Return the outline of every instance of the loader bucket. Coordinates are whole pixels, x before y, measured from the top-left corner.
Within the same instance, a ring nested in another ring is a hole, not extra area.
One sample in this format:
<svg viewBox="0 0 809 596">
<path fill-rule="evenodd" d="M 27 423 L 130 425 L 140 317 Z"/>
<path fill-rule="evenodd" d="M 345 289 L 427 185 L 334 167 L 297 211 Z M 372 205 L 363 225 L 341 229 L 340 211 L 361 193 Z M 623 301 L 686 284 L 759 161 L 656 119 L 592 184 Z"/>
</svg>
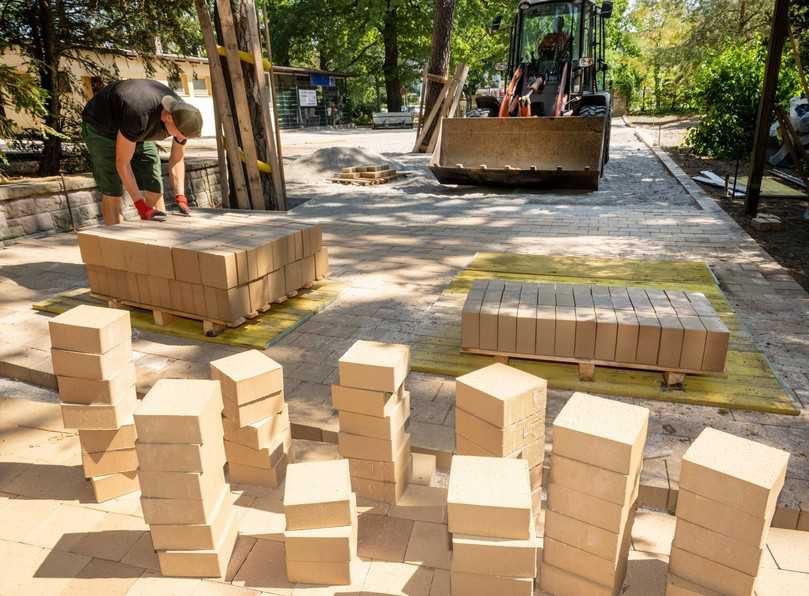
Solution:
<svg viewBox="0 0 809 596">
<path fill-rule="evenodd" d="M 445 118 L 429 167 L 441 184 L 453 184 L 493 186 L 515 186 L 533 188 L 566 188 L 597 189 L 602 169 L 607 121 L 605 117 L 570 117 L 477 118 Z"/>
</svg>

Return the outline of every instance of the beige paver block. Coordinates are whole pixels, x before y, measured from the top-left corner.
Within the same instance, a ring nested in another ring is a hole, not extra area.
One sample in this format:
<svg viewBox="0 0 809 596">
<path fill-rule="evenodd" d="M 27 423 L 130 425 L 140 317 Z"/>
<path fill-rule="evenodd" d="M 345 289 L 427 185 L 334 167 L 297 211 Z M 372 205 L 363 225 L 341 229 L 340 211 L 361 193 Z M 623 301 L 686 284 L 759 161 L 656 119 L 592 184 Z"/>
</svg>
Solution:
<svg viewBox="0 0 809 596">
<path fill-rule="evenodd" d="M 477 573 L 489 575 L 501 575 L 511 577 L 536 577 L 537 569 L 538 549 L 542 543 L 542 539 L 536 535 L 536 530 L 532 527 L 532 537 L 526 540 L 520 540 L 493 538 L 456 534 L 452 535 L 452 570 L 469 573 Z"/>
<path fill-rule="evenodd" d="M 359 515 L 358 526 L 358 537 L 357 552 L 360 558 L 396 562 L 403 562 L 414 525 L 414 521 L 385 515 L 368 513 Z"/>
<path fill-rule="evenodd" d="M 257 350 L 248 350 L 210 362 L 212 379 L 220 381 L 221 385 L 223 400 L 233 402 L 239 405 L 251 402 L 283 390 L 283 370 L 281 365 L 265 354 Z"/>
<path fill-rule="evenodd" d="M 280 596 L 291 596 L 294 585 L 287 580 L 284 545 L 280 542 L 257 540 L 241 567 L 234 577 L 232 583 L 237 586 L 250 588 Z"/>
<path fill-rule="evenodd" d="M 553 422 L 553 443 L 554 453 L 623 474 L 633 475 L 640 465 L 648 428 L 649 410 L 642 407 L 597 397 L 577 392 L 571 397 Z"/>
<path fill-rule="evenodd" d="M 52 594 L 60 594 L 62 590 L 90 561 L 89 557 L 72 553 L 52 550 L 36 546 L 0 540 L 0 559 L 5 562 L 3 572 L 0 576 L 0 594 L 27 594 L 48 596 Z"/>
<path fill-rule="evenodd" d="M 668 556 L 630 550 L 627 565 L 623 596 L 662 596 L 665 592 L 666 578 L 668 563 Z"/>
<path fill-rule="evenodd" d="M 123 596 L 127 593 L 143 573 L 143 569 L 100 559 L 92 559 L 66 586 L 61 593 L 64 596 L 96 596 L 102 593 L 106 596 Z"/>
<path fill-rule="evenodd" d="M 254 547 L 257 541 L 254 537 L 244 536 L 240 534 L 237 539 L 227 567 L 226 573 L 224 578 L 209 578 L 211 581 L 231 583 L 233 579 Z"/>
<path fill-rule="evenodd" d="M 544 524 L 544 536 L 552 537 L 560 542 L 577 547 L 590 553 L 605 559 L 615 560 L 619 558 L 626 547 L 626 533 L 630 531 L 633 517 L 629 518 L 624 530 L 618 533 L 608 531 L 546 509 Z"/>
<path fill-rule="evenodd" d="M 661 458 L 645 459 L 642 465 L 640 484 L 638 495 L 638 501 L 641 506 L 652 507 L 663 510 L 667 510 L 669 499 L 669 484 L 667 471 L 665 460 Z"/>
<path fill-rule="evenodd" d="M 615 533 L 620 532 L 630 515 L 638 493 L 634 492 L 626 503 L 620 505 L 582 493 L 554 483 L 549 483 L 547 487 L 547 508 L 573 518 Z"/>
<path fill-rule="evenodd" d="M 434 568 L 449 569 L 451 557 L 450 544 L 451 539 L 446 525 L 426 522 L 415 522 L 412 531 L 405 555 L 405 562 Z"/>
<path fill-rule="evenodd" d="M 529 578 L 515 578 L 477 574 L 453 571 L 451 575 L 452 596 L 487 596 L 491 594 L 509 594 L 513 596 L 532 596 L 534 591 L 534 580 Z"/>
<path fill-rule="evenodd" d="M 496 363 L 456 378 L 456 406 L 500 428 L 508 426 L 533 414 L 538 410 L 544 410 L 547 391 L 547 382 L 541 378 L 500 363 Z"/>
<path fill-rule="evenodd" d="M 429 486 L 435 473 L 436 469 L 437 459 L 435 455 L 419 453 L 413 453 L 412 458 L 411 483 L 420 485 Z"/>
<path fill-rule="evenodd" d="M 767 538 L 769 526 L 765 517 L 752 516 L 738 509 L 702 496 L 682 488 L 678 492 L 677 511 L 677 517 L 743 542 L 756 546 L 763 546 Z"/>
<path fill-rule="evenodd" d="M 132 358 L 131 340 L 127 337 L 125 341 L 113 347 L 103 354 L 91 354 L 54 348 L 50 351 L 54 375 L 94 380 L 105 380 L 113 377 L 130 363 Z"/>
<path fill-rule="evenodd" d="M 157 594 L 164 594 L 168 596 L 192 596 L 200 586 L 202 580 L 195 578 L 175 578 L 165 577 L 155 570 L 148 570 L 139 578 L 126 594 L 126 596 L 153 596 Z"/>
<path fill-rule="evenodd" d="M 384 343 L 374 341 L 358 340 L 339 359 L 339 372 L 341 384 L 346 386 L 393 393 L 398 390 L 405 378 L 409 369 L 410 359 L 410 349 L 408 345 Z"/>
<path fill-rule="evenodd" d="M 143 443 L 172 443 L 201 444 L 205 443 L 210 421 L 218 418 L 223 407 L 219 382 L 206 380 L 160 379 L 151 389 L 142 401 L 135 415 L 135 420 L 139 441 Z M 219 441 L 220 437 L 207 436 L 207 440 Z M 220 420 L 218 431 L 222 433 Z"/>
<path fill-rule="evenodd" d="M 269 417 L 279 415 L 283 410 L 285 406 L 285 395 L 283 391 L 280 391 L 253 401 L 237 405 L 232 400 L 225 400 L 223 406 L 224 416 L 232 420 L 234 425 L 240 427 L 244 427 Z"/>
<path fill-rule="evenodd" d="M 669 571 L 674 574 L 685 579 L 730 596 L 746 596 L 753 593 L 756 578 L 747 574 L 694 554 L 674 546 L 671 551 L 670 558 Z"/>
<path fill-rule="evenodd" d="M 762 557 L 762 549 L 756 545 L 745 543 L 707 529 L 682 519 L 678 519 L 673 545 L 736 570 L 752 576 L 756 576 Z"/>
<path fill-rule="evenodd" d="M 347 411 L 370 416 L 384 417 L 389 410 L 404 394 L 403 386 L 400 386 L 399 390 L 394 392 L 379 391 L 345 386 L 338 384 L 331 384 L 331 397 L 333 408 L 342 411 Z"/>
<path fill-rule="evenodd" d="M 638 551 L 666 555 L 670 552 L 675 533 L 676 521 L 675 517 L 667 514 L 649 511 L 639 511 L 635 513 L 635 518 L 632 528 L 632 540 L 633 548 Z"/>
<path fill-rule="evenodd" d="M 561 456 L 555 452 L 551 458 L 549 481 L 610 502 L 620 504 L 627 502 L 630 498 L 635 486 L 635 478 L 630 476 Z"/>
<path fill-rule="evenodd" d="M 349 562 L 356 557 L 357 530 L 356 523 L 349 526 L 285 531 L 284 538 L 287 561 L 334 562 Z"/>
<path fill-rule="evenodd" d="M 390 505 L 389 516 L 418 521 L 424 521 L 436 523 L 445 523 L 447 518 L 447 489 L 439 487 L 414 485 L 410 484 L 396 505 Z"/>
<path fill-rule="evenodd" d="M 240 519 L 240 534 L 261 540 L 284 541 L 283 534 L 286 527 L 286 518 L 283 505 L 283 492 L 280 488 L 271 491 L 266 495 L 257 498 L 247 507 L 237 509 L 243 509 L 243 514 Z"/>
<path fill-rule="evenodd" d="M 32 428 L 16 427 L 4 432 L 0 446 L 0 462 L 4 462 L 4 469 L 0 474 L 0 483 L 6 474 L 12 473 L 14 464 L 23 467 L 23 462 L 43 462 L 53 464 L 71 464 L 81 460 L 76 448 L 77 437 L 73 434 L 43 430 Z"/>
<path fill-rule="evenodd" d="M 805 573 L 809 573 L 809 533 L 803 531 L 789 530 L 778 528 L 770 528 L 767 540 L 767 545 L 780 569 Z"/>
<path fill-rule="evenodd" d="M 429 596 L 434 571 L 430 568 L 406 564 L 381 561 L 371 561 L 362 594 L 394 596 Z"/>
<path fill-rule="evenodd" d="M 308 462 L 288 465 L 287 478 L 285 487 L 284 504 L 288 530 L 294 530 L 351 525 L 354 514 L 351 507 L 352 497 L 348 460 L 336 460 L 334 461 Z"/>
<path fill-rule="evenodd" d="M 222 420 L 225 439 L 254 449 L 262 449 L 267 448 L 281 435 L 290 429 L 289 407 L 285 402 L 280 413 L 262 419 L 242 427 L 238 426 L 237 422 L 223 416 Z"/>
<path fill-rule="evenodd" d="M 296 584 L 292 592 L 293 596 L 335 596 L 339 595 L 354 596 L 361 594 L 367 594 L 362 589 L 371 563 L 357 559 L 353 564 L 351 584 L 345 585 L 328 585 L 330 586 L 300 583 Z"/>
<path fill-rule="evenodd" d="M 715 500 L 737 508 L 755 516 L 771 516 L 775 508 L 778 496 L 784 481 L 789 456 L 788 452 L 711 428 L 705 428 L 694 441 L 683 456 L 679 482 L 679 486 Z"/>
<path fill-rule="evenodd" d="M 556 595 L 563 595 L 586 594 L 589 596 L 612 596 L 613 592 L 612 588 L 597 583 L 578 575 L 543 562 L 540 573 L 539 586 L 542 591 Z"/>
<path fill-rule="evenodd" d="M 311 461 L 323 461 L 340 459 L 339 450 L 338 446 L 333 443 L 326 443 L 318 441 L 313 441 L 301 439 L 293 439 L 292 454 L 292 460 L 296 463 Z"/>
<path fill-rule="evenodd" d="M 775 569 L 761 569 L 758 576 L 756 584 L 756 596 L 779 596 L 787 594 L 800 594 L 809 593 L 809 574 Z"/>
<path fill-rule="evenodd" d="M 133 393 L 119 402 L 108 404 L 75 404 L 61 403 L 63 422 L 66 428 L 73 429 L 101 430 L 121 428 L 130 418 L 138 405 L 136 395 Z"/>
<path fill-rule="evenodd" d="M 107 380 L 93 380 L 61 376 L 57 377 L 60 400 L 64 402 L 88 404 L 93 403 L 103 403 L 108 404 L 118 402 L 126 398 L 130 398 L 135 391 L 136 379 L 136 373 L 135 364 L 131 362 Z"/>
<path fill-rule="evenodd" d="M 433 576 L 432 584 L 430 589 L 429 596 L 450 596 L 451 592 L 451 575 L 449 571 L 441 569 L 436 569 Z"/>
<path fill-rule="evenodd" d="M 96 558 L 121 562 L 123 558 L 139 540 L 148 528 L 141 518 L 132 516 L 109 513 L 102 521 L 91 530 L 84 533 L 78 541 L 69 549 L 73 552 Z"/>
<path fill-rule="evenodd" d="M 235 515 L 231 515 L 227 528 L 220 537 L 214 549 L 196 550 L 157 550 L 161 571 L 164 575 L 188 577 L 208 577 L 219 578 L 225 576 L 238 536 L 238 525 Z"/>
<path fill-rule="evenodd" d="M 4 472 L 9 469 L 9 477 L 7 481 L 3 481 L 0 475 L 0 489 L 10 493 L 36 499 L 93 501 L 94 497 L 90 484 L 85 479 L 80 465 L 72 466 L 39 464 L 35 465 L 24 464 L 18 465 L 5 463 L 0 468 Z"/>
<path fill-rule="evenodd" d="M 0 502 L 0 539 L 15 542 L 23 542 L 28 535 L 38 526 L 42 523 L 43 519 L 53 512 L 54 507 L 59 505 L 49 500 L 14 499 L 2 498 Z"/>
<path fill-rule="evenodd" d="M 52 508 L 51 514 L 40 518 L 40 523 L 36 526 L 24 537 L 23 541 L 29 544 L 65 551 L 73 551 L 87 533 L 92 531 L 107 519 L 107 513 L 88 508 L 62 504 Z"/>
<path fill-rule="evenodd" d="M 138 466 L 138 460 L 136 452 L 134 448 L 114 451 L 106 451 L 94 453 L 82 453 L 82 461 L 85 474 L 87 478 L 137 470 Z"/>
<path fill-rule="evenodd" d="M 49 320 L 49 328 L 52 346 L 56 348 L 88 353 L 102 354 L 130 338 L 131 328 L 129 311 L 123 310 L 86 305 L 79 305 Z"/>
<path fill-rule="evenodd" d="M 120 561 L 125 564 L 158 572 L 159 570 L 159 562 L 152 542 L 151 533 L 147 531 L 142 534 Z"/>
</svg>

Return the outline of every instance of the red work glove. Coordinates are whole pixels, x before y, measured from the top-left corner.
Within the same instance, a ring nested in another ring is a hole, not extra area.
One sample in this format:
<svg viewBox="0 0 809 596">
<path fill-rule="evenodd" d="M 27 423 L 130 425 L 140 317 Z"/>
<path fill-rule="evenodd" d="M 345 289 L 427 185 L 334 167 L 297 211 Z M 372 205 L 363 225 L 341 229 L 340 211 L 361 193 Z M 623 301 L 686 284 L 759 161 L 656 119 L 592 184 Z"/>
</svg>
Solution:
<svg viewBox="0 0 809 596">
<path fill-rule="evenodd" d="M 175 201 L 179 210 L 181 214 L 188 216 L 192 214 L 189 206 L 187 197 L 183 194 L 179 194 L 175 196 Z"/>
</svg>

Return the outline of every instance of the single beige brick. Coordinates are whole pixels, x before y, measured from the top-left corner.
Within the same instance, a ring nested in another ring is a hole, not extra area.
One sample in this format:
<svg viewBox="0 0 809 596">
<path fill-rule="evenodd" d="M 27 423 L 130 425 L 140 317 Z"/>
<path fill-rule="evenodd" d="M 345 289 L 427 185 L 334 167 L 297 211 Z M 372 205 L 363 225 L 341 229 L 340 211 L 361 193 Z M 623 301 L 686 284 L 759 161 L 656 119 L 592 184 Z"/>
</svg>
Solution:
<svg viewBox="0 0 809 596">
<path fill-rule="evenodd" d="M 456 378 L 456 406 L 494 425 L 502 428 L 527 417 L 538 411 L 544 411 L 547 393 L 547 382 L 543 379 L 500 363 L 497 363 Z"/>
<path fill-rule="evenodd" d="M 249 425 L 269 417 L 279 414 L 283 409 L 285 404 L 284 399 L 284 391 L 279 392 L 241 405 L 237 405 L 232 401 L 228 400 L 224 402 L 223 414 L 241 428 Z"/>
<path fill-rule="evenodd" d="M 450 532 L 483 536 L 523 539 L 530 538 L 530 527 L 533 523 L 530 482 L 527 462 L 521 459 L 454 456 L 450 473 L 448 495 L 448 526 Z"/>
<path fill-rule="evenodd" d="M 675 316 L 658 316 L 661 328 L 660 343 L 657 362 L 659 366 L 664 367 L 676 368 L 680 366 L 682 352 L 684 341 L 684 332 L 683 327 L 679 319 Z"/>
<path fill-rule="evenodd" d="M 451 596 L 490 596 L 494 594 L 507 594 L 511 596 L 533 596 L 534 578 L 518 578 L 451 571 Z"/>
<path fill-rule="evenodd" d="M 551 458 L 550 475 L 550 482 L 620 505 L 629 501 L 637 481 L 637 474 L 630 476 L 578 461 L 554 453 Z"/>
<path fill-rule="evenodd" d="M 351 477 L 352 487 L 356 494 L 365 498 L 375 501 L 396 505 L 399 501 L 404 493 L 408 485 L 407 477 L 409 476 L 409 466 L 404 466 L 402 469 L 403 478 L 391 482 L 383 481 L 378 481 L 360 477 Z"/>
<path fill-rule="evenodd" d="M 575 306 L 573 287 L 571 284 L 556 283 L 555 285 L 556 305 L 558 306 L 571 307 Z"/>
<path fill-rule="evenodd" d="M 292 464 L 288 465 L 284 497 L 284 505 L 287 522 L 286 530 L 299 530 L 352 525 L 353 521 L 351 506 L 351 483 L 348 460 L 334 460 L 330 461 L 316 461 Z"/>
<path fill-rule="evenodd" d="M 729 342 L 730 332 L 719 317 L 702 317 L 701 315 L 700 319 L 706 330 L 706 340 L 702 366 L 703 370 L 718 372 L 724 372 Z"/>
<path fill-rule="evenodd" d="M 95 354 L 51 348 L 53 371 L 56 376 L 69 377 L 101 381 L 113 378 L 123 369 L 130 364 L 132 356 L 131 340 L 128 335 L 125 340 L 102 354 Z"/>
<path fill-rule="evenodd" d="M 615 358 L 616 362 L 634 363 L 636 360 L 639 332 L 638 320 L 634 311 L 628 310 L 616 310 L 617 326 L 615 353 Z"/>
<path fill-rule="evenodd" d="M 226 290 L 238 286 L 238 276 L 236 258 L 234 250 L 225 246 L 219 246 L 205 249 L 198 252 L 198 257 L 200 269 L 200 276 L 202 285 Z"/>
<path fill-rule="evenodd" d="M 638 324 L 638 341 L 635 361 L 639 363 L 653 365 L 657 363 L 660 343 L 661 331 L 660 323 L 656 316 L 652 314 L 644 314 L 636 311 Z"/>
<path fill-rule="evenodd" d="M 249 350 L 210 362 L 211 378 L 220 382 L 223 402 L 234 402 L 234 405 L 242 405 L 283 391 L 283 370 L 281 365 L 258 350 Z"/>
<path fill-rule="evenodd" d="M 756 577 L 751 576 L 677 547 L 673 546 L 671 551 L 669 565 L 669 573 L 729 596 L 752 596 L 755 585 Z"/>
<path fill-rule="evenodd" d="M 287 561 L 311 561 L 334 562 L 350 561 L 357 557 L 357 523 L 348 526 L 289 531 L 284 531 L 284 537 Z"/>
<path fill-rule="evenodd" d="M 358 340 L 352 346 L 339 360 L 339 370 L 340 384 L 347 386 L 392 393 L 398 390 L 405 378 L 409 370 L 410 352 L 409 346 L 398 344 L 391 344 L 372 341 Z"/>
<path fill-rule="evenodd" d="M 281 458 L 270 467 L 259 467 L 233 462 L 229 462 L 228 467 L 228 477 L 230 482 L 244 484 L 249 484 L 273 488 L 277 488 L 283 482 L 288 464 L 288 457 L 285 453 Z"/>
<path fill-rule="evenodd" d="M 613 307 L 617 310 L 621 310 L 634 311 L 631 300 L 630 300 L 627 288 L 623 287 L 609 287 L 609 292 Z"/>
<path fill-rule="evenodd" d="M 160 379 L 146 395 L 135 414 L 135 421 L 139 440 L 145 443 L 176 443 L 201 444 L 208 440 L 221 442 L 221 422 L 222 400 L 219 383 L 215 381 L 198 380 Z"/>
<path fill-rule="evenodd" d="M 226 460 L 223 442 L 211 440 L 202 445 L 195 444 L 167 443 L 145 443 L 139 438 L 136 442 L 136 447 L 140 469 L 151 471 L 182 472 L 194 472 L 201 473 L 223 466 Z"/>
<path fill-rule="evenodd" d="M 273 468 L 278 461 L 290 452 L 292 444 L 291 430 L 287 430 L 284 434 L 278 437 L 275 442 L 268 447 L 258 450 L 242 445 L 225 440 L 224 445 L 225 452 L 228 463 L 234 463 L 261 468 Z"/>
<path fill-rule="evenodd" d="M 628 550 L 631 544 L 630 533 L 625 535 L 620 555 L 617 559 L 610 560 L 599 557 L 574 546 L 561 542 L 550 537 L 545 537 L 543 541 L 543 552 L 542 572 L 548 564 L 557 570 L 574 575 L 599 585 L 601 590 L 605 588 L 612 594 L 619 594 L 626 574 Z M 559 594 L 569 593 L 563 591 Z"/>
<path fill-rule="evenodd" d="M 226 482 L 222 466 L 210 465 L 204 473 L 192 472 L 173 472 L 146 470 L 139 470 L 142 495 L 148 497 L 167 499 L 201 499 L 206 495 L 213 493 Z"/>
<path fill-rule="evenodd" d="M 673 545 L 682 549 L 752 576 L 757 575 L 762 556 L 762 547 L 748 544 L 691 523 L 678 517 Z"/>
<path fill-rule="evenodd" d="M 395 401 L 389 401 L 384 417 L 378 417 L 347 411 L 339 411 L 339 417 L 340 431 L 352 434 L 390 440 L 401 430 L 410 415 L 410 404 L 409 393 L 405 398 Z"/>
<path fill-rule="evenodd" d="M 411 444 L 410 441 L 410 435 L 408 434 L 399 451 L 393 461 L 381 461 L 352 458 L 348 460 L 349 464 L 350 474 L 352 478 L 364 478 L 381 482 L 393 482 L 402 476 L 402 469 L 409 465 Z"/>
<path fill-rule="evenodd" d="M 598 584 L 578 575 L 563 570 L 553 566 L 543 561 L 541 566 L 539 586 L 542 591 L 553 594 L 556 596 L 577 596 L 581 595 L 594 596 L 615 596 L 613 592 L 612 588 Z"/>
<path fill-rule="evenodd" d="M 501 428 L 473 415 L 460 408 L 455 409 L 455 421 L 456 433 L 464 436 L 490 453 L 500 456 L 505 456 L 529 444 L 544 438 L 545 430 L 545 413 L 543 409 L 504 428 Z"/>
<path fill-rule="evenodd" d="M 61 409 L 64 428 L 74 428 L 82 430 L 115 430 L 126 424 L 131 418 L 138 405 L 138 401 L 135 395 L 119 402 L 111 404 L 75 404 L 61 403 Z"/>
<path fill-rule="evenodd" d="M 208 524 L 150 524 L 151 536 L 154 548 L 158 550 L 194 550 L 198 549 L 211 550 L 220 542 L 224 534 L 229 528 L 229 522 L 234 515 L 231 493 L 223 491 L 213 509 L 210 515 L 212 521 Z"/>
<path fill-rule="evenodd" d="M 60 398 L 62 402 L 85 404 L 97 403 L 106 404 L 116 403 L 128 398 L 132 398 L 135 393 L 135 364 L 130 362 L 110 378 L 103 380 L 94 380 L 61 376 L 57 377 Z"/>
<path fill-rule="evenodd" d="M 637 493 L 637 483 L 629 500 L 624 504 L 617 504 L 582 493 L 550 482 L 547 489 L 548 497 L 547 509 L 615 533 L 621 532 L 631 514 L 636 503 Z"/>
<path fill-rule="evenodd" d="M 557 306 L 556 309 L 554 354 L 558 356 L 571 357 L 575 356 L 576 319 L 575 308 L 571 306 Z"/>
<path fill-rule="evenodd" d="M 540 355 L 555 355 L 556 327 L 556 310 L 555 306 L 545 306 L 541 305 L 537 307 L 536 338 L 535 354 Z M 553 297 L 555 302 L 555 294 Z"/>
<path fill-rule="evenodd" d="M 315 258 L 315 276 L 317 280 L 320 280 L 328 277 L 330 273 L 328 247 L 323 245 L 316 253 Z"/>
<path fill-rule="evenodd" d="M 684 329 L 682 351 L 680 363 L 680 368 L 696 370 L 701 370 L 704 354 L 707 335 L 707 331 L 699 318 L 695 316 L 680 317 L 680 322 Z"/>
<path fill-rule="evenodd" d="M 361 389 L 334 384 L 331 387 L 333 407 L 340 411 L 348 411 L 371 416 L 384 417 L 394 405 L 404 394 L 404 385 L 400 386 L 399 390 L 394 393 Z"/>
<path fill-rule="evenodd" d="M 570 398 L 553 423 L 553 449 L 556 454 L 623 474 L 634 475 L 640 468 L 648 428 L 649 410 L 642 407 L 597 397 L 577 392 Z"/>
<path fill-rule="evenodd" d="M 634 510 L 629 517 L 626 525 L 622 531 L 617 533 L 599 528 L 585 522 L 571 518 L 551 510 L 545 510 L 545 536 L 576 547 L 599 557 L 609 560 L 619 560 L 627 532 L 631 532 L 632 524 L 634 520 Z"/>
<path fill-rule="evenodd" d="M 132 471 L 115 473 L 91 478 L 90 479 L 96 501 L 100 503 L 112 499 L 135 492 L 139 489 L 138 473 L 136 469 Z"/>
<path fill-rule="evenodd" d="M 498 324 L 497 351 L 512 353 L 516 352 L 517 321 L 521 288 L 520 283 L 507 282 L 504 291 L 501 301 L 498 313 Z"/>
<path fill-rule="evenodd" d="M 481 349 L 488 350 L 497 350 L 498 344 L 498 318 L 501 300 L 505 289 L 505 282 L 498 280 L 490 280 L 485 293 L 483 302 L 481 306 L 479 318 L 479 344 Z"/>
<path fill-rule="evenodd" d="M 277 439 L 291 428 L 288 405 L 285 403 L 282 410 L 277 414 L 259 420 L 242 427 L 237 425 L 234 421 L 226 417 L 222 419 L 224 435 L 226 440 L 255 449 L 262 449 L 270 447 Z"/>
<path fill-rule="evenodd" d="M 577 306 L 575 309 L 576 323 L 576 329 L 574 353 L 577 358 L 584 358 L 589 359 L 593 358 L 595 354 L 596 338 L 596 314 L 593 306 Z"/>
<path fill-rule="evenodd" d="M 618 326 L 618 322 L 616 314 L 612 307 L 606 307 L 596 306 L 595 310 L 596 318 L 596 339 L 594 357 L 598 360 L 615 361 Z"/>
<path fill-rule="evenodd" d="M 464 305 L 462 309 L 461 322 L 462 334 L 462 348 L 479 348 L 479 340 L 480 313 L 488 282 L 484 280 L 475 282 L 467 295 Z"/>
<path fill-rule="evenodd" d="M 79 305 L 55 317 L 48 322 L 52 348 L 92 354 L 103 354 L 115 347 L 131 341 L 131 327 L 129 311 L 88 305 Z"/>
<path fill-rule="evenodd" d="M 227 495 L 231 492 L 228 484 L 211 487 L 209 493 L 203 494 L 201 499 L 169 499 L 146 497 L 141 496 L 141 504 L 144 520 L 149 524 L 177 525 L 186 524 L 210 524 L 223 494 Z"/>
<path fill-rule="evenodd" d="M 127 423 L 116 429 L 104 430 L 79 430 L 79 438 L 82 452 L 89 453 L 95 453 L 109 451 L 114 451 L 124 449 L 134 449 L 136 437 L 134 422 L 131 417 Z"/>
<path fill-rule="evenodd" d="M 679 577 L 670 572 L 667 574 L 666 596 L 723 596 L 721 592 L 716 591 Z"/>
<path fill-rule="evenodd" d="M 235 512 L 229 520 L 227 529 L 222 534 L 214 549 L 208 550 L 157 550 L 161 573 L 165 576 L 190 577 L 209 577 L 224 578 L 228 563 L 232 554 L 238 535 L 238 525 Z"/>
<path fill-rule="evenodd" d="M 705 428 L 683 455 L 679 483 L 680 487 L 703 496 L 736 508 L 756 517 L 771 517 L 776 505 L 778 494 L 783 486 L 789 456 L 787 452 L 710 428 Z"/>
<path fill-rule="evenodd" d="M 315 561 L 297 561 L 287 559 L 286 564 L 288 581 L 309 584 L 334 585 L 350 585 L 360 577 L 362 570 L 362 563 L 357 559 L 350 561 L 331 562 Z"/>
<path fill-rule="evenodd" d="M 338 436 L 338 442 L 339 452 L 342 457 L 392 462 L 399 452 L 402 445 L 409 439 L 409 434 L 404 432 L 404 427 L 400 427 L 390 440 L 351 434 L 341 431 Z"/>
<path fill-rule="evenodd" d="M 714 531 L 744 543 L 759 547 L 764 547 L 769 527 L 769 519 L 763 516 L 753 516 L 739 509 L 700 495 L 681 487 L 679 491 L 677 505 L 677 517 Z"/>
<path fill-rule="evenodd" d="M 106 451 L 94 453 L 82 452 L 82 463 L 85 476 L 87 478 L 137 470 L 138 466 L 138 460 L 136 451 L 134 448 L 111 451 Z"/>
<path fill-rule="evenodd" d="M 531 536 L 527 539 L 488 538 L 462 534 L 453 534 L 452 539 L 452 556 L 451 567 L 452 571 L 490 575 L 531 578 L 536 577 L 537 571 L 537 551 L 541 541 L 536 535 L 535 529 L 532 525 Z"/>
<path fill-rule="evenodd" d="M 539 295 L 539 287 L 534 284 L 523 283 L 521 289 L 517 317 L 516 342 L 516 353 L 534 354 L 536 348 L 537 326 L 537 307 Z"/>
</svg>

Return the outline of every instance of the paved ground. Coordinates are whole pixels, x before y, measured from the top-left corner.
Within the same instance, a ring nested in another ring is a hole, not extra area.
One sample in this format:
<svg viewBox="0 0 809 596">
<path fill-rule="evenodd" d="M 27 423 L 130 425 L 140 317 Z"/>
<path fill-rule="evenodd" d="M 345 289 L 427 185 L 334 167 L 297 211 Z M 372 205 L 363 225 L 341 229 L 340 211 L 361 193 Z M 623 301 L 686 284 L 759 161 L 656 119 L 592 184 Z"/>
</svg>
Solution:
<svg viewBox="0 0 809 596">
<path fill-rule="evenodd" d="M 595 255 L 604 257 L 705 260 L 710 264 L 741 320 L 803 411 L 799 417 L 785 417 L 643 401 L 653 411 L 643 476 L 645 502 L 673 506 L 681 454 L 706 424 L 790 450 L 793 455 L 776 522 L 781 527 L 809 529 L 809 325 L 809 296 L 721 210 L 689 183 L 690 194 L 631 129 L 616 120 L 613 130 L 613 150 L 602 190 L 587 194 L 559 193 L 492 192 L 439 186 L 426 172 L 426 156 L 402 155 L 412 147 L 413 132 L 299 133 L 286 155 L 301 155 L 321 144 L 356 145 L 394 157 L 414 174 L 392 185 L 360 189 L 311 180 L 291 181 L 290 195 L 307 201 L 293 212 L 299 219 L 323 222 L 335 277 L 351 285 L 334 304 L 266 352 L 284 365 L 287 395 L 297 437 L 330 441 L 338 425 L 329 404 L 329 384 L 335 380 L 337 357 L 357 338 L 410 343 L 435 318 L 458 315 L 435 305 L 443 286 L 480 251 L 509 251 L 537 254 Z M 53 567 L 54 588 L 40 589 L 42 593 L 83 592 L 95 577 L 116 577 L 107 593 L 154 590 L 144 543 L 142 521 L 137 515 L 137 501 L 112 504 L 115 510 L 105 514 L 76 496 L 84 486 L 75 468 L 78 452 L 75 436 L 64 431 L 48 405 L 31 405 L 31 398 L 52 402 L 54 394 L 7 382 L 0 390 L 0 490 L 18 498 L 0 505 L 0 549 L 26 561 L 9 580 Z M 53 387 L 46 318 L 30 311 L 31 301 L 86 283 L 72 234 L 21 242 L 0 252 L 0 375 Z M 134 341 L 141 392 L 161 377 L 208 376 L 208 361 L 233 349 L 143 333 Z M 405 528 L 396 555 L 369 557 L 425 563 L 420 567 L 370 563 L 365 593 L 401 594 L 445 593 L 446 573 L 439 564 L 407 555 L 410 543 L 442 532 L 442 528 Z M 412 436 L 416 447 L 438 451 L 452 450 L 454 380 L 412 373 L 408 380 L 413 398 Z M 783 562 L 770 546 L 778 571 L 761 571 L 769 577 L 764 594 L 809 592 L 809 533 L 786 533 L 785 543 L 800 535 L 803 544 L 784 549 L 795 562 Z M 268 585 L 268 575 L 280 573 L 261 564 L 281 548 L 271 540 L 243 541 L 236 583 L 270 593 L 291 593 Z M 177 593 L 232 593 L 210 581 L 187 588 L 177 581 Z M 85 535 L 91 528 L 124 539 L 114 551 Z M 552 391 L 547 418 L 551 421 L 567 395 Z M 652 555 L 649 563 L 635 565 L 638 579 L 666 558 Z M 663 593 L 644 584 L 644 594 Z M 64 483 L 43 482 L 64 475 Z M 650 518 L 669 524 L 670 516 Z M 399 524 L 382 517 L 378 524 Z M 85 579 L 66 581 L 77 573 Z"/>
</svg>

